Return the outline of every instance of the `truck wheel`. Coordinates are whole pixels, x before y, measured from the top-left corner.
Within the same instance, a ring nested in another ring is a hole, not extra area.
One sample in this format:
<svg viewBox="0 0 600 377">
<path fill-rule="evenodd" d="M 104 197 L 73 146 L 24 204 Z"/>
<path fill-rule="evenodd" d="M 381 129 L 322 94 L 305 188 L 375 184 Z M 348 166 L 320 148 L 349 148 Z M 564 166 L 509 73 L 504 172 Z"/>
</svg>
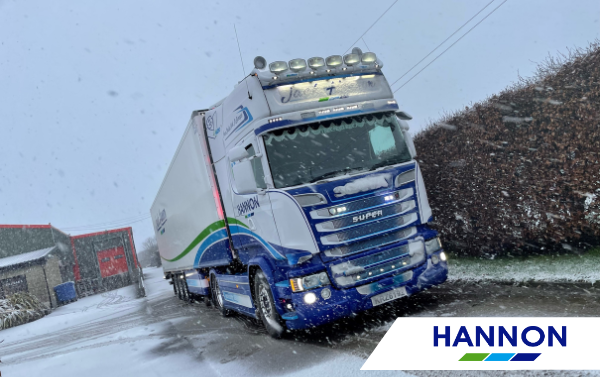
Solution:
<svg viewBox="0 0 600 377">
<path fill-rule="evenodd" d="M 215 274 L 211 274 L 210 284 L 212 300 L 214 306 L 220 313 L 224 317 L 229 315 L 229 310 L 224 307 L 224 300 L 223 295 L 221 291 Z"/>
<path fill-rule="evenodd" d="M 258 270 L 255 276 L 254 282 L 254 286 L 256 305 L 258 316 L 261 320 L 270 336 L 274 338 L 281 338 L 284 331 L 284 324 L 276 309 L 272 293 L 268 282 L 263 272 Z"/>
</svg>

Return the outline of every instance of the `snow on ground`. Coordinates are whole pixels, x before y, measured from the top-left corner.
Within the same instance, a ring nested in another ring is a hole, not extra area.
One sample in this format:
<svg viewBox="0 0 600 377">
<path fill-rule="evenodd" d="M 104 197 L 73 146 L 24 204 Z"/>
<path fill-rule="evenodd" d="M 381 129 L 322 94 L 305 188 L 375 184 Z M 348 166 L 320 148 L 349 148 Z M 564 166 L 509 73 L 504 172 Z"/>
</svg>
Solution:
<svg viewBox="0 0 600 377">
<path fill-rule="evenodd" d="M 520 282 L 534 281 L 543 282 L 577 282 L 594 283 L 600 280 L 600 248 L 582 255 L 539 256 L 524 258 L 505 258 L 493 260 L 474 258 L 458 258 L 449 260 L 449 281 L 475 281 Z"/>
<path fill-rule="evenodd" d="M 304 376 L 308 375 L 349 376 L 359 373 L 365 358 L 353 354 L 302 343 L 272 340 L 263 332 L 251 331 L 247 333 L 240 331 L 240 318 L 220 318 L 214 309 L 186 305 L 174 298 L 172 288 L 162 278 L 162 269 L 145 269 L 147 298 L 135 299 L 135 289 L 129 287 L 81 299 L 76 302 L 59 308 L 40 320 L 0 332 L 0 371 L 9 376 L 75 376 L 79 377 L 114 376 L 161 376 L 174 373 L 181 374 L 193 373 L 208 376 L 234 376 L 267 375 Z M 382 372 L 377 375 L 408 375 L 401 372 Z"/>
<path fill-rule="evenodd" d="M 148 297 L 143 299 L 135 299 L 135 290 L 132 286 L 80 299 L 74 303 L 58 308 L 49 315 L 37 321 L 5 330 L 0 332 L 0 340 L 5 340 L 0 346 L 1 372 L 9 376 L 31 375 L 36 376 L 83 376 L 90 377 L 112 375 L 138 375 L 155 376 L 164 375 L 171 371 L 172 364 L 177 363 L 179 372 L 194 371 L 194 363 L 190 361 L 190 356 L 184 353 L 172 353 L 167 364 L 164 357 L 152 357 L 152 351 L 161 345 L 161 339 L 152 335 L 167 324 L 161 323 L 135 326 L 135 322 L 145 313 L 141 310 L 145 301 L 152 300 L 173 292 L 162 278 L 162 269 L 150 269 L 146 283 L 149 293 Z M 47 340 L 46 347 L 39 347 L 39 342 Z"/>
</svg>

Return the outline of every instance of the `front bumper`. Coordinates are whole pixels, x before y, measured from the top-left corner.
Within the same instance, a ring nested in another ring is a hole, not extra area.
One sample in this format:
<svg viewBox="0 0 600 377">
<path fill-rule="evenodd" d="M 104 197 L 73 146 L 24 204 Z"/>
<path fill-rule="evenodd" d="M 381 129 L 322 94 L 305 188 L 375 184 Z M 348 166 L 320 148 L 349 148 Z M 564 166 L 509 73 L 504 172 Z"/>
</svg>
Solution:
<svg viewBox="0 0 600 377">
<path fill-rule="evenodd" d="M 366 310 L 373 308 L 371 297 L 399 287 L 405 286 L 409 296 L 429 287 L 443 283 L 447 278 L 448 269 L 447 262 L 441 260 L 436 264 L 431 263 L 431 256 L 428 257 L 426 262 L 412 270 L 412 278 L 405 281 L 396 277 L 386 277 L 376 282 L 378 289 L 368 294 L 361 294 L 356 287 L 345 289 L 338 289 L 331 285 L 314 289 L 304 292 L 292 293 L 292 301 L 294 305 L 294 312 L 285 314 L 284 318 L 295 318 L 286 320 L 286 324 L 289 329 L 302 329 L 317 326 Z M 309 292 L 315 293 L 317 300 L 312 304 L 305 304 L 304 295 Z M 326 288 L 331 290 L 331 297 L 324 299 L 321 293 Z M 433 254 L 439 256 L 441 250 Z"/>
</svg>

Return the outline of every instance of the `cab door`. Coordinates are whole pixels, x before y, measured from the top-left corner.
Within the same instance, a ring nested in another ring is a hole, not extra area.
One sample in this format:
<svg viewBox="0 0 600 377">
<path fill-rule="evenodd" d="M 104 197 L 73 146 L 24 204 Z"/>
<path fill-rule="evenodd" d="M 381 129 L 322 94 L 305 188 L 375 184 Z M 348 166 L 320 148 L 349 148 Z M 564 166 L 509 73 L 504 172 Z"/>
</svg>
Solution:
<svg viewBox="0 0 600 377">
<path fill-rule="evenodd" d="M 242 148 L 245 153 L 239 153 L 235 156 L 228 156 L 230 167 L 229 171 L 233 205 L 236 220 L 235 224 L 229 224 L 234 244 L 239 251 L 239 255 L 242 263 L 246 263 L 253 257 L 261 253 L 265 253 L 276 259 L 284 259 L 278 248 L 280 244 L 269 197 L 266 193 L 267 187 L 263 165 L 263 159 L 266 158 L 253 132 L 252 132 L 235 145 L 238 149 Z M 255 184 L 255 190 L 249 189 L 247 183 L 240 181 L 252 179 Z"/>
</svg>

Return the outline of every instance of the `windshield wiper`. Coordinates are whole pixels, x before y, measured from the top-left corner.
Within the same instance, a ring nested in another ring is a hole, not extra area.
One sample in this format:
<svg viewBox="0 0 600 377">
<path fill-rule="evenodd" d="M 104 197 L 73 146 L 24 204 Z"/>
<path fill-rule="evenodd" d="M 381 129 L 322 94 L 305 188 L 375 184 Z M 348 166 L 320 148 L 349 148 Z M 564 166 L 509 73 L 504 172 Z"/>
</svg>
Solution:
<svg viewBox="0 0 600 377">
<path fill-rule="evenodd" d="M 369 168 L 370 171 L 374 170 L 380 167 L 382 167 L 388 165 L 398 164 L 399 163 L 409 161 L 396 158 L 391 158 L 393 159 L 388 159 L 375 164 Z"/>
<path fill-rule="evenodd" d="M 315 177 L 307 183 L 312 183 L 328 178 L 343 175 L 353 171 L 358 171 L 365 170 L 365 168 L 347 168 L 337 171 L 333 171 L 319 175 L 319 176 Z"/>
</svg>

